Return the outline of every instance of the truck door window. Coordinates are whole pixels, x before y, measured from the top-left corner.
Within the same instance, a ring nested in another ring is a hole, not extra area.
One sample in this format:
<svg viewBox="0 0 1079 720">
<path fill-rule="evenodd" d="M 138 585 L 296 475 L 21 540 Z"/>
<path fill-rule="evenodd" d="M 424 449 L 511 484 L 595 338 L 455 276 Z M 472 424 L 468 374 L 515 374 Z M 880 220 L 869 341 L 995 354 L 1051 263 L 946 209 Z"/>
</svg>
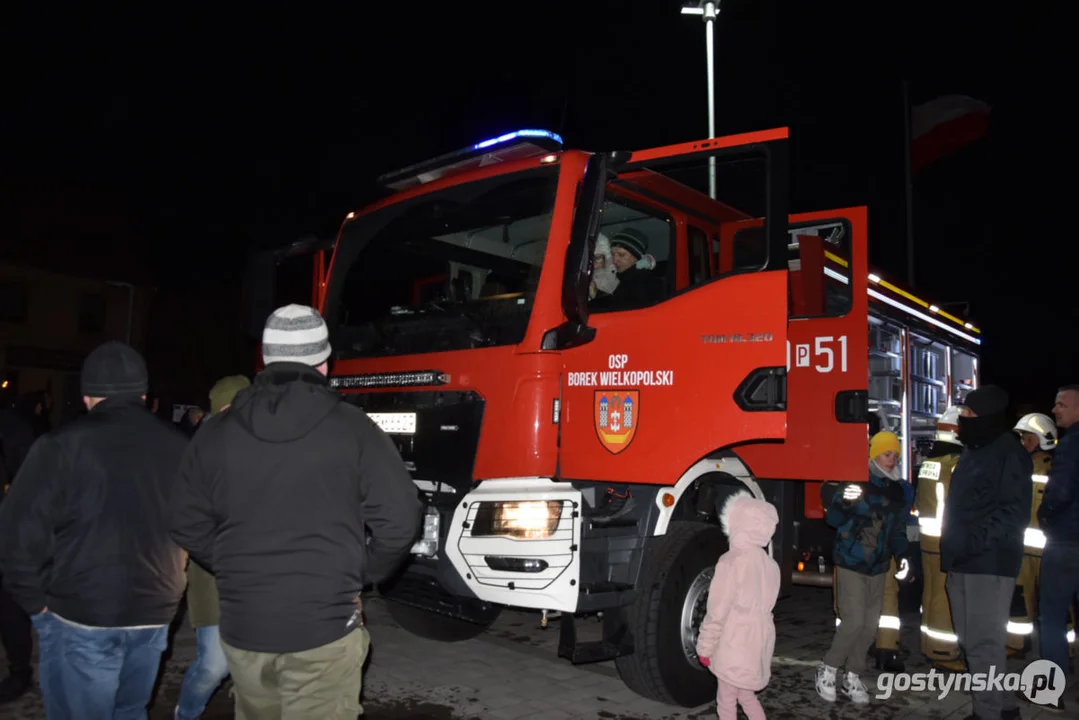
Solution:
<svg viewBox="0 0 1079 720">
<path fill-rule="evenodd" d="M 674 227 L 671 216 L 647 205 L 614 194 L 609 187 L 597 238 L 597 265 L 594 270 L 589 307 L 590 313 L 630 310 L 651 306 L 669 297 L 674 285 Z M 604 282 L 597 273 L 608 272 L 608 282 Z M 611 273 L 609 267 L 606 263 L 612 263 L 616 273 Z M 608 247 L 610 255 L 603 254 Z"/>
<path fill-rule="evenodd" d="M 707 234 L 699 228 L 692 225 L 687 225 L 687 238 L 689 262 L 690 282 L 691 286 L 699 284 L 710 279 L 712 273 L 711 254 L 709 248 L 709 240 Z"/>
<path fill-rule="evenodd" d="M 793 224 L 788 230 L 787 261 L 791 318 L 840 317 L 849 313 L 852 305 L 852 296 L 848 270 L 851 234 L 849 222 L 842 219 Z"/>
</svg>

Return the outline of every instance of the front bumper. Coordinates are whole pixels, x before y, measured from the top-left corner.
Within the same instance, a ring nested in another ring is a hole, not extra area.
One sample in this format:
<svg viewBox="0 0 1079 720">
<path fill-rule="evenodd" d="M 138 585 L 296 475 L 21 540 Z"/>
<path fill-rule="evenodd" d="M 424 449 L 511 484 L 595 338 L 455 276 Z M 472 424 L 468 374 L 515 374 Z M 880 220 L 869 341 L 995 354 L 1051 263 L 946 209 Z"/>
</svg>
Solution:
<svg viewBox="0 0 1079 720">
<path fill-rule="evenodd" d="M 556 482 L 548 478 L 507 478 L 484 481 L 458 502 L 446 534 L 444 553 L 449 560 L 458 579 L 481 601 L 515 607 L 576 612 L 580 588 L 580 549 L 582 529 L 582 493 L 567 483 Z M 488 535 L 473 535 L 478 511 L 483 503 L 532 501 L 562 501 L 556 526 L 548 537 L 525 539 Z M 543 568 L 509 569 L 537 560 L 543 561 Z"/>
</svg>

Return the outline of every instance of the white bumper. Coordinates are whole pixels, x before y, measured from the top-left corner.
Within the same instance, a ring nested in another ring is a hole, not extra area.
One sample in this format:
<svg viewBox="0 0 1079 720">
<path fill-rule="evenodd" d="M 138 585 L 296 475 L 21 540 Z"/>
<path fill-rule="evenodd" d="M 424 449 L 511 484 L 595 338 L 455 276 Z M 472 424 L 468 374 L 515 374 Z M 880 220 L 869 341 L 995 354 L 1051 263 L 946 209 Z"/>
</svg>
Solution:
<svg viewBox="0 0 1079 720">
<path fill-rule="evenodd" d="M 447 537 L 445 553 L 464 582 L 481 600 L 516 607 L 572 612 L 576 610 L 579 592 L 582 496 L 580 492 L 567 483 L 557 483 L 548 478 L 513 478 L 484 481 L 458 503 Z M 481 502 L 564 501 L 556 530 L 548 538 L 532 539 L 470 535 Z M 547 568 L 537 572 L 497 570 L 491 568 L 486 560 L 488 556 L 506 558 L 541 559 L 547 562 Z"/>
</svg>

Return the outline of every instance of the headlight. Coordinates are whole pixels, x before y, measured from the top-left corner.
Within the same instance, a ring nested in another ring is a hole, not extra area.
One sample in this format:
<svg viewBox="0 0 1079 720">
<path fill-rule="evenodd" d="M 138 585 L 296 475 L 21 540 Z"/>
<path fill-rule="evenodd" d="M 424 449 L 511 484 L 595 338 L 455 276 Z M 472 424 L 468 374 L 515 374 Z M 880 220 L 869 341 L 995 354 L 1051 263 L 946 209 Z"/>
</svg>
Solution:
<svg viewBox="0 0 1079 720">
<path fill-rule="evenodd" d="M 544 539 L 550 537 L 558 527 L 563 505 L 563 501 L 528 501 L 524 502 L 483 502 L 477 511 L 471 531 L 471 536 L 502 536 L 521 539 Z"/>
</svg>

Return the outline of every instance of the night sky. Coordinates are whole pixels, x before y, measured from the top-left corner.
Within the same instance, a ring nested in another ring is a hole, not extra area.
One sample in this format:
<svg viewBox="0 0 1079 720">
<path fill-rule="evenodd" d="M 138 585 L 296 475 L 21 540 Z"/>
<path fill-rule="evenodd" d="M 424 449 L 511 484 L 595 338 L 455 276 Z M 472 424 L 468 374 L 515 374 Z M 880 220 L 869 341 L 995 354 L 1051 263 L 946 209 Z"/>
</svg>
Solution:
<svg viewBox="0 0 1079 720">
<path fill-rule="evenodd" d="M 40 246 L 68 259 L 140 268 L 162 287 L 190 287 L 237 278 L 244 255 L 252 249 L 286 244 L 305 234 L 334 235 L 343 215 L 377 196 L 372 180 L 379 174 L 523 126 L 560 131 L 569 146 L 597 150 L 641 148 L 702 138 L 707 134 L 703 23 L 679 13 L 681 1 L 544 3 L 352 3 L 346 11 L 280 10 L 273 4 L 243 4 L 244 10 L 155 3 L 122 11 L 94 3 L 61 11 L 27 3 L 6 12 L 1 31 L 7 55 L 3 112 L 4 251 L 17 256 Z M 723 134 L 787 125 L 791 128 L 792 211 L 866 204 L 870 209 L 870 261 L 898 282 L 905 277 L 902 80 L 909 79 L 913 104 L 946 94 L 968 94 L 993 105 L 991 135 L 915 176 L 917 291 L 937 302 L 968 301 L 985 337 L 987 379 L 1005 384 L 1019 402 L 1049 403 L 1057 383 L 1079 382 L 1074 343 L 1060 328 L 1079 327 L 1074 291 L 1079 255 L 1074 241 L 1057 240 L 1068 226 L 1059 201 L 1061 138 L 1043 116 L 1060 94 L 1068 44 L 1054 38 L 1064 19 L 1012 3 L 872 3 L 723 0 L 717 30 L 717 132 Z M 65 199 L 65 223 L 46 221 L 60 196 Z"/>
</svg>

